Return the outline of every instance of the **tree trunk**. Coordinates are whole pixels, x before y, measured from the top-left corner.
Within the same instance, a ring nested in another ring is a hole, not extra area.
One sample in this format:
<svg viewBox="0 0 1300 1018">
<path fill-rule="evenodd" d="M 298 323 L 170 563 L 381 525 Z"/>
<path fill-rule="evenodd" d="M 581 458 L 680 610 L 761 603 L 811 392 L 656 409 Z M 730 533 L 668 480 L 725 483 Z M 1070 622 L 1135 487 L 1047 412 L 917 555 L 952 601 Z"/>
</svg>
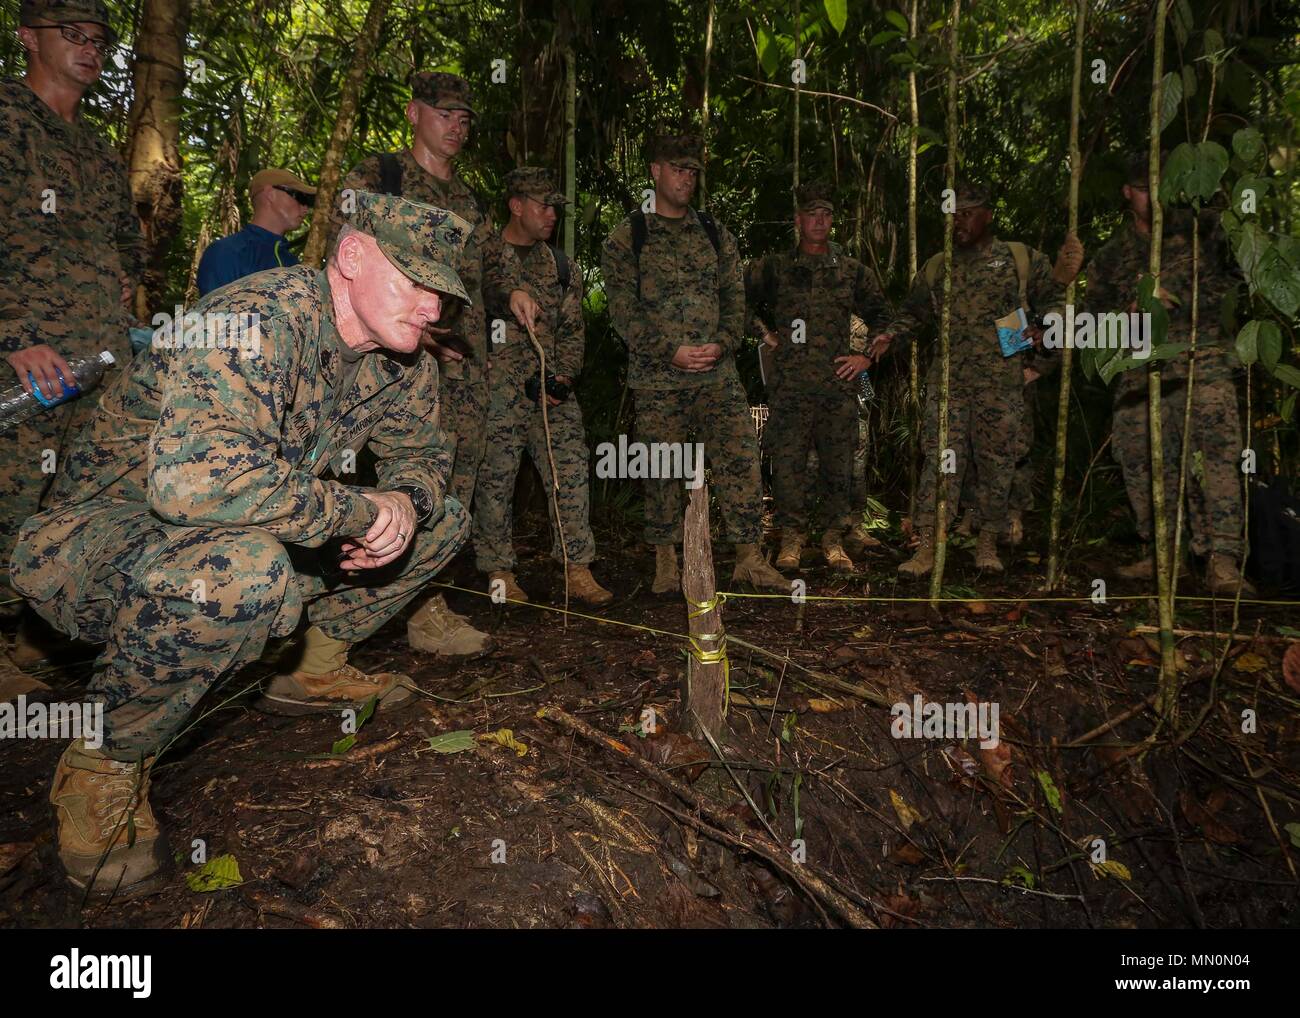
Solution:
<svg viewBox="0 0 1300 1018">
<path fill-rule="evenodd" d="M 684 525 L 682 587 L 688 606 L 688 623 L 692 649 L 687 665 L 683 695 L 683 717 L 692 728 L 706 730 L 715 741 L 722 742 L 727 696 L 727 671 L 725 659 L 725 638 L 720 610 L 715 604 L 716 591 L 709 523 L 709 497 L 707 484 L 691 490 Z"/>
<path fill-rule="evenodd" d="M 127 162 L 131 191 L 147 245 L 147 259 L 143 279 L 135 299 L 137 317 L 148 321 L 153 308 L 161 307 L 166 300 L 167 261 L 170 250 L 181 230 L 183 182 L 180 143 L 180 103 L 185 84 L 184 47 L 188 15 L 187 0 L 144 0 L 133 56 L 133 97 L 127 124 Z"/>
<path fill-rule="evenodd" d="M 1158 361 L 1154 361 L 1148 372 L 1148 400 L 1153 524 L 1157 574 L 1158 612 L 1160 629 L 1161 663 L 1156 706 L 1159 714 L 1169 723 L 1176 723 L 1178 684 L 1175 658 L 1173 605 L 1170 599 L 1172 567 L 1165 504 L 1161 408 L 1161 374 Z M 1158 198 L 1161 171 L 1160 156 L 1160 118 L 1166 17 L 1170 0 L 1158 0 L 1155 13 L 1153 74 L 1150 110 L 1149 165 L 1149 185 L 1151 197 L 1151 234 L 1149 272 L 1158 294 L 1163 224 L 1162 204 Z"/>
<path fill-rule="evenodd" d="M 912 285 L 918 272 L 919 261 L 917 219 L 917 161 L 919 118 L 919 105 L 915 69 L 908 72 L 909 105 L 911 118 L 908 158 L 908 287 Z M 919 386 L 919 355 L 918 344 L 914 342 L 909 347 L 909 390 L 910 436 L 908 446 L 908 476 L 909 480 L 908 517 L 914 520 L 918 473 L 918 452 L 922 422 Z M 911 39 L 917 37 L 919 25 L 919 0 L 912 0 L 909 23 Z"/>
<path fill-rule="evenodd" d="M 703 72 L 702 97 L 702 113 L 701 118 L 702 134 L 706 151 L 709 147 L 709 121 L 710 113 L 709 102 L 711 63 L 714 34 L 715 0 L 709 0 L 707 15 Z M 702 170 L 699 175 L 699 209 L 707 209 L 707 185 L 706 170 Z"/>
<path fill-rule="evenodd" d="M 1063 499 L 1063 489 L 1067 450 L 1069 410 L 1074 329 L 1074 315 L 1067 310 L 1065 341 L 1061 354 L 1058 411 L 1055 448 L 1055 462 L 1051 497 L 1048 560 L 1046 586 L 1048 590 L 1055 590 L 1060 578 L 1060 529 Z M 1078 0 L 1076 18 L 1075 45 L 1069 137 L 1070 180 L 1069 187 L 1067 233 L 1077 235 L 1078 230 L 1079 189 L 1082 170 L 1082 158 L 1079 145 L 1079 129 L 1084 38 L 1088 0 Z M 1076 290 L 1075 281 L 1071 280 L 1066 289 L 1065 302 L 1067 309 L 1073 305 Z"/>
<path fill-rule="evenodd" d="M 316 200 L 316 209 L 302 258 L 304 264 L 319 266 L 323 260 L 331 220 L 326 210 L 333 207 L 342 171 L 343 157 L 355 123 L 358 101 L 371 55 L 375 47 L 383 20 L 390 5 L 390 0 L 371 0 L 365 21 L 356 42 L 353 59 L 344 78 L 340 92 L 339 111 L 321 169 Z"/>
<path fill-rule="evenodd" d="M 563 244 L 565 253 L 571 263 L 575 257 L 576 238 L 576 55 L 571 39 L 565 50 L 566 85 L 565 92 L 565 165 L 564 184 L 567 203 L 564 210 L 564 231 Z"/>
<path fill-rule="evenodd" d="M 940 344 L 941 374 L 937 413 L 938 433 L 935 454 L 936 487 L 934 529 L 934 563 L 931 576 L 930 595 L 932 603 L 940 598 L 946 555 L 947 533 L 947 503 L 944 467 L 944 453 L 948 440 L 948 407 L 950 384 L 950 324 L 954 215 L 948 213 L 945 217 L 943 290 L 940 323 Z M 947 134 L 946 188 L 955 196 L 958 135 L 958 89 L 959 28 L 961 0 L 953 0 L 950 19 L 949 57 L 946 128 Z"/>
</svg>

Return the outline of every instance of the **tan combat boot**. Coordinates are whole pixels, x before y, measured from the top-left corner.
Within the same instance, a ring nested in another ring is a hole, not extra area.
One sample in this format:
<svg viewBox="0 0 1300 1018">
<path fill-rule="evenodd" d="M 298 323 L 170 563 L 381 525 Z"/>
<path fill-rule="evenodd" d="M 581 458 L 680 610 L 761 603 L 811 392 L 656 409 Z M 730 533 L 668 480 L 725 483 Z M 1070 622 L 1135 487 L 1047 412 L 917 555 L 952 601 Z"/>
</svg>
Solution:
<svg viewBox="0 0 1300 1018">
<path fill-rule="evenodd" d="M 30 699 L 50 692 L 50 687 L 14 664 L 6 655 L 0 653 L 0 703 L 15 701 L 19 695 L 25 695 Z"/>
<path fill-rule="evenodd" d="M 567 570 L 567 581 L 570 594 L 585 604 L 598 606 L 610 603 L 614 598 L 613 593 L 600 586 L 592 574 L 588 565 L 570 563 Z"/>
<path fill-rule="evenodd" d="M 90 884 L 92 896 L 129 897 L 161 887 L 158 875 L 168 861 L 168 846 L 149 804 L 151 756 L 142 765 L 115 761 L 77 739 L 67 749 L 58 762 L 49 797 L 56 813 L 58 854 L 71 883 L 82 890 Z"/>
<path fill-rule="evenodd" d="M 1122 579 L 1131 580 L 1149 580 L 1155 578 L 1156 566 L 1153 546 L 1144 544 L 1138 557 L 1133 561 L 1114 570 L 1115 576 Z"/>
<path fill-rule="evenodd" d="M 777 570 L 796 570 L 800 567 L 802 549 L 805 538 L 803 534 L 797 531 L 783 531 L 779 552 L 774 564 Z"/>
<path fill-rule="evenodd" d="M 494 600 L 500 595 L 509 601 L 529 602 L 529 598 L 525 591 L 519 586 L 512 571 L 491 571 L 489 575 L 488 592 L 493 596 Z"/>
<path fill-rule="evenodd" d="M 669 594 L 679 592 L 681 588 L 681 583 L 677 559 L 676 548 L 674 544 L 655 545 L 656 559 L 655 575 L 651 591 L 656 594 Z"/>
<path fill-rule="evenodd" d="M 990 528 L 985 528 L 979 532 L 975 554 L 975 564 L 977 569 L 985 572 L 1000 573 L 1004 572 L 1004 567 L 998 555 L 997 549 L 998 533 Z"/>
<path fill-rule="evenodd" d="M 829 530 L 824 533 L 822 541 L 822 550 L 826 563 L 835 571 L 843 573 L 851 573 L 854 569 L 854 565 L 851 559 L 844 549 L 840 532 Z"/>
<path fill-rule="evenodd" d="M 372 698 L 377 698 L 379 706 L 394 706 L 411 698 L 412 681 L 408 676 L 398 673 L 367 674 L 349 664 L 344 664 L 331 672 L 320 674 L 297 671 L 274 676 L 258 705 L 271 713 L 292 716 L 320 713 L 332 713 L 348 708 L 359 710 Z"/>
<path fill-rule="evenodd" d="M 407 626 L 408 643 L 412 649 L 448 658 L 469 659 L 481 656 L 491 651 L 496 646 L 490 636 L 473 628 L 468 621 L 450 610 L 442 594 L 431 596 L 411 617 Z"/>
<path fill-rule="evenodd" d="M 970 508 L 962 517 L 960 521 L 952 531 L 953 535 L 968 538 L 973 536 L 976 518 L 976 514 L 974 510 Z"/>
<path fill-rule="evenodd" d="M 928 527 L 917 530 L 920 542 L 915 553 L 911 559 L 900 564 L 897 569 L 898 574 L 906 578 L 920 578 L 926 576 L 934 569 L 934 530 Z"/>
<path fill-rule="evenodd" d="M 1004 537 L 1004 541 L 1010 548 L 1017 548 L 1022 542 L 1024 537 L 1023 512 L 1017 509 L 1011 509 L 1008 515 L 1008 529 Z"/>
<path fill-rule="evenodd" d="M 766 561 L 755 544 L 737 544 L 735 548 L 736 552 L 736 561 L 732 578 L 732 582 L 746 582 L 757 588 L 763 588 L 788 593 L 790 589 L 790 583 Z"/>
<path fill-rule="evenodd" d="M 1207 564 L 1205 582 L 1207 588 L 1216 595 L 1235 596 L 1239 585 L 1243 597 L 1254 597 L 1256 590 L 1252 583 L 1242 577 L 1236 561 L 1233 557 L 1223 554 L 1211 553 Z"/>
<path fill-rule="evenodd" d="M 847 552 L 853 556 L 860 556 L 869 548 L 877 548 L 882 546 L 880 542 L 862 522 L 858 522 L 846 533 L 844 542 Z"/>
</svg>

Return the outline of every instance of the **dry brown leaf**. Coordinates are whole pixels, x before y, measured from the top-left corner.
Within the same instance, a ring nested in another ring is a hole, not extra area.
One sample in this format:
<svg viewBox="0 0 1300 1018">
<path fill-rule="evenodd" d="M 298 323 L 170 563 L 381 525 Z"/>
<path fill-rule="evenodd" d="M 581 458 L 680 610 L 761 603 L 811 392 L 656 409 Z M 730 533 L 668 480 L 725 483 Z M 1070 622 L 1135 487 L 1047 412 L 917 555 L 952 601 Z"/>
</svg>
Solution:
<svg viewBox="0 0 1300 1018">
<path fill-rule="evenodd" d="M 889 794 L 892 805 L 904 829 L 908 830 L 915 823 L 923 819 L 921 815 L 908 805 L 899 793 L 892 789 Z"/>
<path fill-rule="evenodd" d="M 1241 839 L 1239 835 L 1218 820 L 1211 810 L 1201 805 L 1191 793 L 1185 789 L 1179 794 L 1179 800 L 1182 811 L 1188 821 L 1199 828 L 1207 839 L 1217 844 L 1228 845 L 1239 843 Z"/>
<path fill-rule="evenodd" d="M 1253 652 L 1246 652 L 1239 655 L 1233 662 L 1233 670 L 1241 672 L 1251 674 L 1267 670 L 1269 663 L 1267 659 L 1261 655 Z"/>
<path fill-rule="evenodd" d="M 994 613 L 999 609 L 996 606 L 984 601 L 972 601 L 966 603 L 965 607 L 968 612 L 973 615 L 982 615 Z"/>
<path fill-rule="evenodd" d="M 890 853 L 889 860 L 898 863 L 909 865 L 919 865 L 925 858 L 924 853 L 914 845 L 906 841 Z"/>
<path fill-rule="evenodd" d="M 1282 661 L 1282 672 L 1287 685 L 1295 692 L 1300 693 L 1300 642 L 1293 642 L 1288 645 Z"/>
<path fill-rule="evenodd" d="M 980 749 L 980 758 L 990 778 L 1004 787 L 1009 788 L 1013 787 L 1013 778 L 1009 770 L 1011 763 L 1011 747 L 1009 743 L 1001 741 L 994 747 Z"/>
<path fill-rule="evenodd" d="M 13 869 L 32 852 L 35 846 L 33 842 L 13 842 L 15 843 L 0 844 L 0 876 L 3 876 Z"/>
</svg>

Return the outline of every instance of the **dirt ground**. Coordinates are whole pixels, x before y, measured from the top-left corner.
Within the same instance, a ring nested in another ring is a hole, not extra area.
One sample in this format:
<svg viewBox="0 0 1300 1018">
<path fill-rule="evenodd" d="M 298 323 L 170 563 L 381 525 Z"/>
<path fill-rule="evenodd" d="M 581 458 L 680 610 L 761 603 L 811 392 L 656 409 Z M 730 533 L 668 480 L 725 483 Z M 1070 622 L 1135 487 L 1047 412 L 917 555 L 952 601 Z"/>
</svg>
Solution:
<svg viewBox="0 0 1300 1018">
<path fill-rule="evenodd" d="M 807 602 L 735 598 L 725 605 L 732 696 L 722 765 L 711 748 L 677 733 L 684 643 L 665 636 L 524 607 L 497 608 L 484 599 L 452 591 L 450 601 L 498 639 L 497 653 L 463 665 L 433 663 L 407 650 L 402 623 L 390 626 L 353 654 L 361 668 L 406 671 L 426 694 L 400 707 L 376 711 L 348 750 L 334 755 L 338 717 L 282 718 L 256 712 L 247 688 L 269 669 L 250 670 L 204 703 L 205 716 L 155 768 L 154 803 L 178 860 L 166 890 L 139 900 L 86 905 L 64 884 L 51 842 L 48 782 L 62 745 L 21 739 L 0 748 L 0 926 L 187 927 L 809 927 L 877 924 L 886 927 L 1283 927 L 1300 925 L 1294 846 L 1300 844 L 1300 692 L 1284 677 L 1285 627 L 1300 625 L 1293 607 L 1243 606 L 1240 630 L 1260 639 L 1237 642 L 1215 678 L 1219 644 L 1193 636 L 1179 640 L 1184 682 L 1177 725 L 1161 727 L 1142 701 L 1155 692 L 1156 656 L 1132 626 L 1150 621 L 1148 601 L 1033 603 L 1042 568 L 1022 552 L 1005 578 L 990 583 L 975 576 L 968 545 L 950 555 L 950 591 L 989 598 L 933 612 L 925 603 Z M 648 594 L 650 560 L 629 532 L 606 525 L 597 573 L 619 596 L 602 617 L 679 634 L 687 629 L 682 601 Z M 982 750 L 976 739 L 893 738 L 887 705 L 920 694 L 929 702 L 997 701 L 1002 743 Z M 894 582 L 897 550 L 870 552 L 853 578 L 835 578 L 805 557 L 809 595 L 921 597 L 924 587 Z M 520 582 L 540 604 L 562 602 L 561 572 L 544 560 L 539 517 L 522 520 Z M 211 858 L 233 855 L 243 884 L 207 892 L 186 886 L 196 838 Z M 659 772 L 691 784 L 688 803 L 609 748 L 573 731 L 583 723 L 622 743 Z M 1179 615 L 1185 629 L 1225 628 L 1231 607 L 1191 603 Z M 516 746 L 476 738 L 463 752 L 437 753 L 429 740 L 459 730 L 481 735 L 512 731 Z M 1067 592 L 1084 596 L 1121 551 L 1101 549 Z M 48 673 L 63 697 L 75 697 L 89 670 L 83 665 Z M 719 550 L 719 579 L 730 576 L 730 558 Z M 1242 732 L 1244 710 L 1254 711 L 1256 731 Z M 1142 593 L 1112 582 L 1110 595 Z M 657 732 L 643 735 L 650 709 Z"/>
</svg>

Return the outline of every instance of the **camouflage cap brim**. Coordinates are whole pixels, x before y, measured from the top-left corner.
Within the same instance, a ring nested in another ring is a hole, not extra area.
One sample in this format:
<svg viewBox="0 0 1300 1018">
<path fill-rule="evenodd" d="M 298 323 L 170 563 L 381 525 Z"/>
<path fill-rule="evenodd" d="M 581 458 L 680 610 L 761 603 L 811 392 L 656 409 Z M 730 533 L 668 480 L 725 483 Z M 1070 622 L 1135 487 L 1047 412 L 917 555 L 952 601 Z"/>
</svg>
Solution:
<svg viewBox="0 0 1300 1018">
<path fill-rule="evenodd" d="M 819 209 L 824 209 L 831 212 L 835 210 L 832 202 L 827 199 L 814 199 L 800 206 L 800 211 L 805 212 L 810 212 Z"/>
<path fill-rule="evenodd" d="M 702 173 L 704 169 L 703 163 L 697 159 L 690 157 L 682 157 L 680 158 L 672 158 L 665 160 L 676 166 L 682 168 L 687 168 L 695 170 Z"/>
<path fill-rule="evenodd" d="M 387 258 L 410 279 L 420 285 L 456 297 L 468 304 L 472 303 L 462 281 L 457 273 L 448 266 L 416 256 L 376 237 L 377 245 Z"/>
</svg>

